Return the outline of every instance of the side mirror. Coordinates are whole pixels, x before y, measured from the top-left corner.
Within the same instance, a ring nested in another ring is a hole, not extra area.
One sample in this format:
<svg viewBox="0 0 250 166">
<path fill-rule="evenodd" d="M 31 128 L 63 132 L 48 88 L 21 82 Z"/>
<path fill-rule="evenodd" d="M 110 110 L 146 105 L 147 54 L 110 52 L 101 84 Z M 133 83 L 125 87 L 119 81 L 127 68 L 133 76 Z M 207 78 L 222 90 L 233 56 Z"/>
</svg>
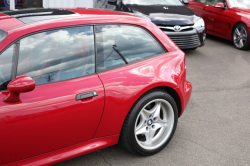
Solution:
<svg viewBox="0 0 250 166">
<path fill-rule="evenodd" d="M 12 103 L 21 101 L 20 100 L 20 96 L 19 98 L 20 93 L 30 92 L 31 91 L 35 89 L 35 81 L 30 77 L 26 76 L 22 76 L 13 80 L 8 84 L 7 88 L 10 92 L 4 100 L 6 102 Z"/>
<path fill-rule="evenodd" d="M 216 8 L 226 9 L 225 8 L 225 7 L 224 3 L 220 2 L 217 3 L 213 6 Z"/>
<path fill-rule="evenodd" d="M 108 0 L 108 4 L 113 5 L 117 6 L 115 5 L 117 5 L 117 0 Z"/>
<path fill-rule="evenodd" d="M 179 0 L 186 5 L 190 4 L 189 3 L 189 1 L 187 0 Z"/>
</svg>

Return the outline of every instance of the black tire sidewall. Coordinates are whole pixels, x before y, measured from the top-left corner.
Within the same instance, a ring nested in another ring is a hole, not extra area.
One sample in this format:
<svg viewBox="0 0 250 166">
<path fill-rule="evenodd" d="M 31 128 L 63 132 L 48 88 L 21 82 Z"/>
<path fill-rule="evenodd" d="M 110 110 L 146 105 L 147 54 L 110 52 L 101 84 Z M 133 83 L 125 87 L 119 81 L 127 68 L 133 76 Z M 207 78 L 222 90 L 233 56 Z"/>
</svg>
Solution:
<svg viewBox="0 0 250 166">
<path fill-rule="evenodd" d="M 127 130 L 128 133 L 127 134 L 128 143 L 130 147 L 130 149 L 137 154 L 147 156 L 147 155 L 151 155 L 156 153 L 163 149 L 169 142 L 173 136 L 175 132 L 177 126 L 178 116 L 178 110 L 175 102 L 173 98 L 168 94 L 164 92 L 160 91 L 154 91 L 144 96 L 140 99 L 139 100 L 131 110 L 131 113 L 129 117 L 128 118 L 128 125 L 129 123 Z M 147 150 L 142 148 L 137 142 L 135 137 L 134 128 L 137 117 L 141 110 L 146 104 L 155 99 L 163 99 L 167 101 L 171 104 L 172 107 L 174 112 L 174 125 L 171 133 L 169 137 L 163 145 L 156 149 L 152 150 Z"/>
<path fill-rule="evenodd" d="M 249 43 L 250 45 L 249 40 L 249 31 L 246 25 L 242 23 L 240 23 L 236 25 L 233 30 L 232 39 L 233 43 L 235 47 L 236 48 L 242 50 L 246 50 L 250 48 L 250 47 Z M 240 26 L 242 26 L 246 29 L 247 33 L 247 41 L 244 47 L 240 48 L 237 47 L 234 42 L 234 37 L 235 29 L 239 27 Z"/>
</svg>

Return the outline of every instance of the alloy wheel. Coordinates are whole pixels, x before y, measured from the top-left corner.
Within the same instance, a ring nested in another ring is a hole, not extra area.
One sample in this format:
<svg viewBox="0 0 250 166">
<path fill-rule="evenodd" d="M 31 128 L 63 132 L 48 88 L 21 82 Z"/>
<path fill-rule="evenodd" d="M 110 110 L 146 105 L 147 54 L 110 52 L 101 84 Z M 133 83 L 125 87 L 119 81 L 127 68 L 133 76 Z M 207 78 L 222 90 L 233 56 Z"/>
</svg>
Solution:
<svg viewBox="0 0 250 166">
<path fill-rule="evenodd" d="M 240 49 L 244 47 L 246 45 L 247 41 L 247 31 L 244 26 L 239 26 L 235 28 L 234 32 L 234 36 L 233 38 L 235 46 Z"/>
<path fill-rule="evenodd" d="M 141 110 L 137 117 L 135 124 L 134 131 L 136 140 L 139 145 L 143 148 L 147 150 L 150 150 L 155 149 L 159 147 L 164 144 L 169 137 L 173 129 L 175 116 L 174 113 L 173 109 L 170 103 L 167 101 L 163 99 L 156 99 L 146 104 Z"/>
</svg>

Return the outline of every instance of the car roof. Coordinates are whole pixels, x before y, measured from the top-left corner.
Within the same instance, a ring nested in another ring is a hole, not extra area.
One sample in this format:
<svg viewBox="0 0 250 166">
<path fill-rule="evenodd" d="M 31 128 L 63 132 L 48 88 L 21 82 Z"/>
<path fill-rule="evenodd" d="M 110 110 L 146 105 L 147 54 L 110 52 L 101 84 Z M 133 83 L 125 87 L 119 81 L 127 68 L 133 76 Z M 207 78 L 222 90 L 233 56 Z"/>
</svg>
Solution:
<svg viewBox="0 0 250 166">
<path fill-rule="evenodd" d="M 58 20 L 67 18 L 71 18 L 80 17 L 88 15 L 88 16 L 103 15 L 128 15 L 132 16 L 130 14 L 108 10 L 89 8 L 70 8 L 72 9 L 66 8 L 34 8 L 30 9 L 25 9 L 12 11 L 8 11 L 0 12 L 0 29 L 6 30 L 7 31 L 14 28 L 24 25 L 36 22 L 38 22 L 46 20 Z"/>
</svg>

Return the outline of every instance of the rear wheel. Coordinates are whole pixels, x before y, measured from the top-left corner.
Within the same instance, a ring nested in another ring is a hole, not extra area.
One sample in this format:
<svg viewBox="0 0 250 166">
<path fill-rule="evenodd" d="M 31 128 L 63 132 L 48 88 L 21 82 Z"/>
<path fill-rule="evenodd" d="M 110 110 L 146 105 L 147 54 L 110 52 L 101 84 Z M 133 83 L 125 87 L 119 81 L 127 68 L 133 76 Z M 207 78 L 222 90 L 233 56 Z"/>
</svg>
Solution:
<svg viewBox="0 0 250 166">
<path fill-rule="evenodd" d="M 234 28 L 233 35 L 233 41 L 236 48 L 241 50 L 245 50 L 249 49 L 249 33 L 248 28 L 243 24 L 241 23 L 235 26 L 237 27 Z"/>
<path fill-rule="evenodd" d="M 176 104 L 173 98 L 168 94 L 164 92 L 158 90 L 147 94 L 141 98 L 139 100 L 130 111 L 125 120 L 122 130 L 120 138 L 120 144 L 127 150 L 133 153 L 141 155 L 151 155 L 156 153 L 163 149 L 168 143 L 171 139 L 176 129 L 178 118 L 178 112 Z"/>
</svg>

